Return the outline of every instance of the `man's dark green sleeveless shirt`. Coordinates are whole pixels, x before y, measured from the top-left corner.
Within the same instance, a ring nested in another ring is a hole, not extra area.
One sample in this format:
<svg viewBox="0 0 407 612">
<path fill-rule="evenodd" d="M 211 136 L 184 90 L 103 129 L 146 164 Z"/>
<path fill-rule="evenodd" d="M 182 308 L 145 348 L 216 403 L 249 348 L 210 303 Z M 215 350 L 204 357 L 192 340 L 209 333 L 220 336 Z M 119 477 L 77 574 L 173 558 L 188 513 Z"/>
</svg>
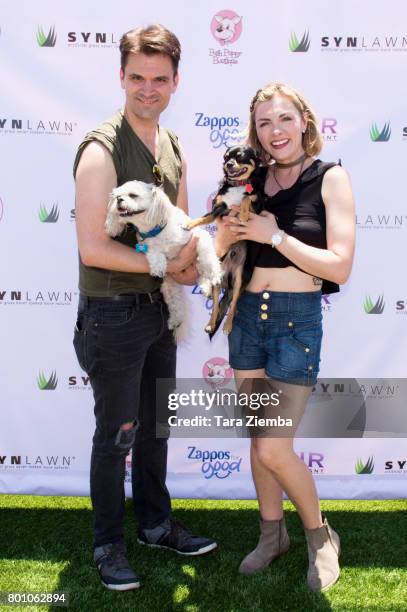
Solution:
<svg viewBox="0 0 407 612">
<path fill-rule="evenodd" d="M 176 205 L 182 165 L 181 153 L 177 138 L 172 131 L 159 127 L 159 156 L 156 160 L 150 151 L 134 132 L 121 111 L 119 112 L 95 129 L 87 134 L 78 149 L 74 163 L 74 177 L 82 154 L 87 145 L 92 141 L 97 141 L 104 145 L 111 153 L 117 176 L 117 187 L 131 180 L 138 180 L 150 183 L 154 183 L 152 168 L 157 163 L 164 174 L 164 190 L 172 203 Z M 84 265 L 79 255 L 79 288 L 85 295 L 97 297 L 110 297 L 114 295 L 128 293 L 145 293 L 155 291 L 160 285 L 162 280 L 145 273 L 133 273 L 113 271 Z M 133 248 L 137 241 L 136 233 L 129 225 L 126 231 L 120 236 L 114 239 Z"/>
</svg>

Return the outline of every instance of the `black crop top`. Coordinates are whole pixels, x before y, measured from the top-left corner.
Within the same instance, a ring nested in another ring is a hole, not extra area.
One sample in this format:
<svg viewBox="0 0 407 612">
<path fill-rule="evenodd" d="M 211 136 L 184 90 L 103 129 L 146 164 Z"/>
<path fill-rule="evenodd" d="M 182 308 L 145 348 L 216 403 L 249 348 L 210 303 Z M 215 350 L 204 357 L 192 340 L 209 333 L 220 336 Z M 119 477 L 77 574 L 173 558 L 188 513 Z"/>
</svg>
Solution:
<svg viewBox="0 0 407 612">
<path fill-rule="evenodd" d="M 276 217 L 278 226 L 288 234 L 309 245 L 318 248 L 326 249 L 327 245 L 326 238 L 326 225 L 325 206 L 322 199 L 321 190 L 323 177 L 326 171 L 337 164 L 333 163 L 325 163 L 317 159 L 303 172 L 295 183 L 290 188 L 279 191 L 273 196 L 264 196 L 263 209 L 273 213 Z M 248 257 L 248 264 L 251 269 L 255 267 L 274 268 L 281 268 L 292 266 L 301 269 L 270 245 L 253 242 L 249 242 Z M 331 281 L 323 280 L 322 287 L 322 294 L 339 292 L 339 286 Z M 266 179 L 267 169 L 264 169 L 263 181 Z"/>
</svg>

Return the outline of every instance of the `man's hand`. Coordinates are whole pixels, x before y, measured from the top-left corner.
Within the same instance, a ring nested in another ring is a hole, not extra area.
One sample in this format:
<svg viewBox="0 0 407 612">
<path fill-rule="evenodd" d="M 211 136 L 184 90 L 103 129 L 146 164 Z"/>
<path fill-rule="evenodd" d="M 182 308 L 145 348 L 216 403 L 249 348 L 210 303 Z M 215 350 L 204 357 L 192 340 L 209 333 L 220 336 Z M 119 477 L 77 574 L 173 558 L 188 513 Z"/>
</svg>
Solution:
<svg viewBox="0 0 407 612">
<path fill-rule="evenodd" d="M 169 274 L 177 283 L 184 285 L 188 285 L 192 286 L 197 284 L 199 274 L 195 263 L 184 270 L 177 273 Z"/>
<path fill-rule="evenodd" d="M 188 268 L 195 263 L 197 256 L 197 247 L 198 237 L 193 235 L 189 241 L 180 251 L 177 257 L 169 261 L 167 267 L 167 274 L 176 274 L 182 272 Z"/>
</svg>

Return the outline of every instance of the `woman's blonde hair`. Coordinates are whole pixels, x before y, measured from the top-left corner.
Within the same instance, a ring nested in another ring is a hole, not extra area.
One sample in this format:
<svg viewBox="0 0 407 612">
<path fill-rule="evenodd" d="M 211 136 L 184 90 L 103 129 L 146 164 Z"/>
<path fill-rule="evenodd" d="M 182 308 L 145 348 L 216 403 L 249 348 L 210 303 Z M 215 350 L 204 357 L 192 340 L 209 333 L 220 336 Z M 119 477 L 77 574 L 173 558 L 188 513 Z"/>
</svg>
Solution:
<svg viewBox="0 0 407 612">
<path fill-rule="evenodd" d="M 255 122 L 255 114 L 258 104 L 269 100 L 276 94 L 280 94 L 288 98 L 294 105 L 299 112 L 301 116 L 307 123 L 306 129 L 302 136 L 302 145 L 305 152 L 308 156 L 316 156 L 321 150 L 323 141 L 321 133 L 319 129 L 316 116 L 314 112 L 303 95 L 296 90 L 282 83 L 276 83 L 272 82 L 257 91 L 251 102 L 250 109 L 250 116 L 248 128 L 248 143 L 258 152 L 261 157 L 263 162 L 267 163 L 270 159 L 270 155 L 264 149 L 258 139 Z"/>
</svg>

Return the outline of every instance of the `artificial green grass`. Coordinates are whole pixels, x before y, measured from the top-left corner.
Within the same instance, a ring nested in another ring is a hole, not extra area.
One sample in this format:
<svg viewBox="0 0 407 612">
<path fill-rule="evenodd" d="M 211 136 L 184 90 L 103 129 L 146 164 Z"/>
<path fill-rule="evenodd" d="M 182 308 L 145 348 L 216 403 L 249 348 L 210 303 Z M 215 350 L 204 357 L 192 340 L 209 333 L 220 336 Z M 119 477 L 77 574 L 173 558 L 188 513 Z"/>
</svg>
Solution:
<svg viewBox="0 0 407 612">
<path fill-rule="evenodd" d="M 68 591 L 70 596 L 70 611 L 91 612 L 95 611 L 118 612 L 130 610 L 136 612 L 223 612 L 270 611 L 306 612 L 310 611 L 367 612 L 406 612 L 407 605 L 407 500 L 387 501 L 324 501 L 322 506 L 342 540 L 341 579 L 329 592 L 321 594 L 310 593 L 306 585 L 307 556 L 304 536 L 299 519 L 290 503 L 285 503 L 291 546 L 289 553 L 275 562 L 266 571 L 251 577 L 240 576 L 237 571 L 240 560 L 256 543 L 258 532 L 257 502 L 251 501 L 178 500 L 173 501 L 174 515 L 198 533 L 216 538 L 219 549 L 205 557 L 184 557 L 165 550 L 149 549 L 136 543 L 136 528 L 129 501 L 127 505 L 126 530 L 129 558 L 142 583 L 140 590 L 121 593 L 109 591 L 101 585 L 92 562 L 91 508 L 88 498 L 14 496 L 0 495 L 0 591 Z M 64 610 L 47 606 L 17 607 L 0 607 L 4 610 Z"/>
</svg>

